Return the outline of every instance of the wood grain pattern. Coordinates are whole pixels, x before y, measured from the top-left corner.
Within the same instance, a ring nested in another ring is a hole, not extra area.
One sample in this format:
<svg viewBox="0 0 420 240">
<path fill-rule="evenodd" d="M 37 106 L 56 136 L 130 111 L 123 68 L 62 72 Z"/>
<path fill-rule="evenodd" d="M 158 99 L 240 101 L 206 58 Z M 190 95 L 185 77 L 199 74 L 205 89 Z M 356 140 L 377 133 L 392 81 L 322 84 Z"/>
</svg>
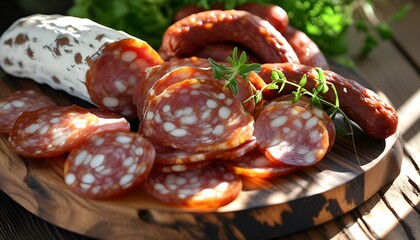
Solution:
<svg viewBox="0 0 420 240">
<path fill-rule="evenodd" d="M 363 203 L 398 176 L 402 157 L 402 147 L 398 132 L 384 141 L 378 141 L 368 138 L 356 127 L 355 139 L 359 160 L 356 159 L 351 139 L 347 137 L 338 137 L 332 150 L 323 161 L 313 167 L 307 168 L 287 176 L 265 181 L 253 179 L 246 180 L 244 190 L 234 202 L 213 212 L 198 212 L 193 209 L 171 208 L 152 199 L 139 190 L 121 198 L 108 201 L 94 201 L 81 198 L 68 190 L 63 180 L 63 158 L 39 159 L 22 158 L 14 153 L 8 144 L 6 136 L 0 137 L 0 188 L 14 200 L 34 214 L 63 228 L 96 238 L 129 239 L 137 238 L 152 239 L 157 237 L 170 236 L 175 239 L 217 238 L 221 236 L 228 238 L 262 238 L 277 237 L 306 229 L 326 222 L 350 211 Z M 53 97 L 59 104 L 66 105 L 73 103 L 86 104 L 61 92 L 55 91 L 46 86 L 38 85 L 27 79 L 18 79 L 2 74 L 0 95 L 4 95 L 8 92 L 22 88 L 35 89 Z"/>
</svg>

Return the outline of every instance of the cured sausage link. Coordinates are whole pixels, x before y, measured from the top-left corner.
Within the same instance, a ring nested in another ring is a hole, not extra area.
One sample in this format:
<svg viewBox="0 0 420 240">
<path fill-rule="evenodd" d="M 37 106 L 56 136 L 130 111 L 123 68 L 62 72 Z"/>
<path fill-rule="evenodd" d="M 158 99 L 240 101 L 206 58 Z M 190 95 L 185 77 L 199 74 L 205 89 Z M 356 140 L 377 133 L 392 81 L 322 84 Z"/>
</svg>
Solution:
<svg viewBox="0 0 420 240">
<path fill-rule="evenodd" d="M 290 45 L 281 34 L 269 23 L 261 18 L 246 11 L 234 10 L 212 10 L 191 15 L 171 25 L 164 34 L 159 52 L 163 59 L 169 59 L 190 56 L 195 50 L 204 46 L 210 43 L 221 42 L 232 42 L 245 48 L 250 50 L 258 58 L 265 62 L 289 62 L 300 63 L 294 51 Z"/>
<path fill-rule="evenodd" d="M 398 117 L 395 109 L 378 96 L 375 92 L 366 88 L 357 82 L 346 78 L 332 71 L 325 70 L 324 73 L 326 80 L 334 85 L 337 91 L 340 102 L 340 107 L 346 114 L 349 118 L 359 125 L 368 136 L 377 139 L 384 139 L 396 132 L 398 124 Z M 266 83 L 271 82 L 271 73 L 274 69 L 278 69 L 284 74 L 288 81 L 299 83 L 301 77 L 305 74 L 308 80 L 304 88 L 311 89 L 316 87 L 317 83 L 315 80 L 318 76 L 317 72 L 314 67 L 296 64 L 282 63 L 284 64 L 263 64 L 261 70 L 258 74 Z M 324 95 L 324 99 L 333 103 L 335 102 L 335 96 L 333 91 L 329 91 Z M 291 93 L 296 88 L 286 85 L 282 93 Z"/>
<path fill-rule="evenodd" d="M 289 20 L 287 12 L 279 6 L 272 4 L 247 3 L 233 7 L 237 10 L 241 10 L 246 11 L 258 16 L 271 23 L 280 33 L 284 33 L 289 23 Z M 190 5 L 180 9 L 175 15 L 174 21 L 178 21 L 187 16 L 200 12 L 201 12 L 206 10 L 195 5 Z M 223 4 L 217 4 L 212 7 L 212 10 L 225 10 Z"/>
<path fill-rule="evenodd" d="M 72 95 L 99 106 L 111 107 L 109 109 L 130 118 L 136 116 L 133 105 L 134 114 L 127 114 L 128 110 L 120 107 L 120 99 L 114 99 L 116 94 L 126 96 L 131 94 L 128 89 L 139 79 L 147 66 L 164 62 L 159 55 L 145 42 L 123 32 L 111 29 L 87 19 L 57 15 L 42 15 L 38 14 L 19 19 L 8 28 L 0 38 L 0 66 L 6 73 L 19 77 L 25 77 L 30 78 L 41 84 L 47 84 L 56 90 L 63 90 Z M 96 90 L 93 96 L 88 91 L 86 80 L 86 75 L 93 65 L 102 71 L 91 71 L 90 79 L 102 78 L 100 82 L 93 81 L 90 85 Z M 108 57 L 117 53 L 118 48 L 123 48 L 114 59 Z M 108 65 L 104 65 L 101 59 L 105 56 L 108 61 Z M 122 76 L 119 70 L 122 66 L 127 70 Z M 104 99 L 104 95 L 110 95 L 111 99 Z M 107 86 L 98 85 L 101 83 Z M 112 46 L 107 48 L 108 44 Z"/>
<path fill-rule="evenodd" d="M 301 64 L 310 66 L 319 67 L 323 69 L 330 69 L 328 62 L 326 58 L 319 48 L 318 45 L 303 32 L 293 27 L 289 26 L 283 34 L 286 39 L 292 47 L 296 53 L 299 59 Z"/>
</svg>

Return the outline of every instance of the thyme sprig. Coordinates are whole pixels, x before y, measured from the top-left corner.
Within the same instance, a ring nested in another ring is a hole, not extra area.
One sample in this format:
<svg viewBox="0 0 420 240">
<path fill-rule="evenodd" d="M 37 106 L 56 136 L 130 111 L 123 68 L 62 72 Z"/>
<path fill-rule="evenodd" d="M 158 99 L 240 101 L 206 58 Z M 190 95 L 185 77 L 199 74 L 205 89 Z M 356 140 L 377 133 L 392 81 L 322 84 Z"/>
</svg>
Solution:
<svg viewBox="0 0 420 240">
<path fill-rule="evenodd" d="M 209 60 L 214 77 L 219 80 L 225 80 L 225 85 L 230 88 L 234 95 L 237 95 L 238 91 L 237 75 L 239 75 L 246 80 L 248 76 L 251 72 L 259 72 L 261 69 L 261 65 L 254 63 L 247 63 L 247 54 L 243 51 L 238 58 L 238 51 L 236 47 L 233 49 L 232 56 L 227 57 L 227 60 L 231 67 L 225 66 L 227 65 L 220 64 L 210 58 L 207 60 Z"/>
</svg>

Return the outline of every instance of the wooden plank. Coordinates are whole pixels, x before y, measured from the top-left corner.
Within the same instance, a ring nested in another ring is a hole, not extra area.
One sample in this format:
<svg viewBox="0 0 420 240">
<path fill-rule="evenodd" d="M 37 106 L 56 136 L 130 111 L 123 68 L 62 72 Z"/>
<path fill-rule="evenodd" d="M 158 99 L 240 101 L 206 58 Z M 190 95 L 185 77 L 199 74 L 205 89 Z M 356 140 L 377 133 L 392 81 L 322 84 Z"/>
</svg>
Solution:
<svg viewBox="0 0 420 240">
<path fill-rule="evenodd" d="M 411 0 L 403 0 L 383 1 L 377 0 L 378 4 L 378 11 L 381 18 L 385 19 L 389 19 L 390 15 L 408 3 L 414 6 L 404 19 L 403 21 L 398 21 L 391 24 L 394 34 L 394 41 L 398 46 L 400 50 L 404 52 L 409 59 L 418 71 L 420 71 L 420 43 L 420 28 L 418 25 L 420 22 L 420 2 Z"/>
</svg>

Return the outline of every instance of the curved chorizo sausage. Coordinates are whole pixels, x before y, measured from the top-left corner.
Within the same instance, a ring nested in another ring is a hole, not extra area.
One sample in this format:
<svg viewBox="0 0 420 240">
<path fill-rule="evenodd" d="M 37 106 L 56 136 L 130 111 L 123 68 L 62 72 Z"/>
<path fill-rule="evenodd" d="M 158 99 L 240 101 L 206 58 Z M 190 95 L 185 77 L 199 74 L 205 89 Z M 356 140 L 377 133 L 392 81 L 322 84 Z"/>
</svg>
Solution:
<svg viewBox="0 0 420 240">
<path fill-rule="evenodd" d="M 292 47 L 296 53 L 299 59 L 301 64 L 310 66 L 319 67 L 325 70 L 330 69 L 328 62 L 326 58 L 319 48 L 318 45 L 303 32 L 290 26 L 289 25 L 283 35 Z"/>
<path fill-rule="evenodd" d="M 296 54 L 290 45 L 280 32 L 275 29 L 271 24 L 261 18 L 246 11 L 234 10 L 212 10 L 191 15 L 175 23 L 168 28 L 164 34 L 159 52 L 163 59 L 167 60 L 176 57 L 176 58 L 189 56 L 198 49 L 210 43 L 221 42 L 232 42 L 236 45 L 242 46 L 250 51 L 263 62 L 289 62 L 300 63 Z"/>
</svg>

